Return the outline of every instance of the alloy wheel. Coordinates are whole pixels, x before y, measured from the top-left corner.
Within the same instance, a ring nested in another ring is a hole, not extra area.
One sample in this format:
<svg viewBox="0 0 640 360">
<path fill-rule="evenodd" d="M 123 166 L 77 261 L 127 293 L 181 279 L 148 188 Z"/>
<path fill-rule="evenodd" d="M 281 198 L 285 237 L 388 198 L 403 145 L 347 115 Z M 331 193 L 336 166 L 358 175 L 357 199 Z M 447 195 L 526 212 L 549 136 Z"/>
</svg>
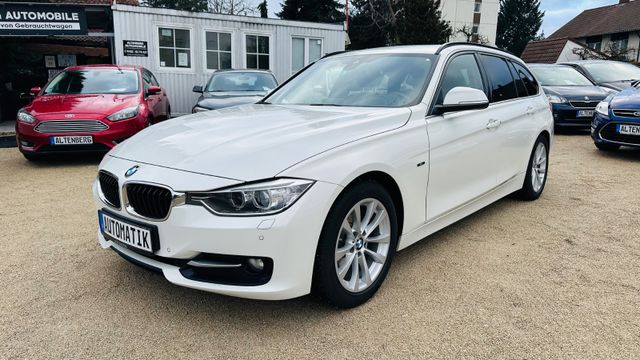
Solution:
<svg viewBox="0 0 640 360">
<path fill-rule="evenodd" d="M 341 285 L 350 292 L 355 293 L 363 291 L 373 284 L 380 274 L 389 255 L 391 226 L 388 211 L 380 201 L 372 198 L 368 198 L 360 201 L 351 208 L 342 222 L 338 235 L 335 250 L 335 271 Z"/>
<path fill-rule="evenodd" d="M 539 142 L 536 148 L 532 162 L 531 170 L 532 188 L 536 193 L 540 191 L 544 184 L 546 176 L 547 170 L 547 148 L 543 142 Z"/>
</svg>

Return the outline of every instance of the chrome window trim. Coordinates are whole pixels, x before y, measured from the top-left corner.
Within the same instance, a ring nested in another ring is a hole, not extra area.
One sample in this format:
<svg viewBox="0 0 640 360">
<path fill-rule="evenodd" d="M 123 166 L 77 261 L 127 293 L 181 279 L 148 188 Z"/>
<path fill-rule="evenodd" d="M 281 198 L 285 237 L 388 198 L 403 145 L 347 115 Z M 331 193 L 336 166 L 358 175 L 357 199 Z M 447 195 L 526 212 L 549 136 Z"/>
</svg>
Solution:
<svg viewBox="0 0 640 360">
<path fill-rule="evenodd" d="M 169 186 L 157 183 L 145 181 L 134 180 L 132 181 L 125 181 L 121 187 L 121 202 L 126 212 L 136 218 L 147 221 L 156 222 L 162 222 L 168 219 L 174 207 L 180 206 L 186 204 L 186 194 L 182 192 L 176 192 Z M 172 198 L 167 214 L 164 218 L 151 218 L 137 213 L 130 204 L 128 200 L 127 187 L 130 184 L 134 184 L 154 186 L 163 188 L 169 190 L 172 196 Z"/>
</svg>

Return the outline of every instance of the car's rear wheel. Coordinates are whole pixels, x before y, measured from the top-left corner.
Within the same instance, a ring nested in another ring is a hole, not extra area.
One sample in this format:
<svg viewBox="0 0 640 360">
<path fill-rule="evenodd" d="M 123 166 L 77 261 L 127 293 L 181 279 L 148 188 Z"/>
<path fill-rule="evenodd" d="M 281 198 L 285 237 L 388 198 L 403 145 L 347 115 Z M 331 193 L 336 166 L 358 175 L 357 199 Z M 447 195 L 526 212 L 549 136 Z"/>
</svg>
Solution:
<svg viewBox="0 0 640 360">
<path fill-rule="evenodd" d="M 599 150 L 604 151 L 615 151 L 619 149 L 620 147 L 620 145 L 608 143 L 595 143 L 595 145 Z"/>
<path fill-rule="evenodd" d="M 548 169 L 549 147 L 549 141 L 545 136 L 541 135 L 538 138 L 533 148 L 529 161 L 523 186 L 521 190 L 517 194 L 521 199 L 528 200 L 535 200 L 539 198 L 543 191 L 546 184 Z"/>
<path fill-rule="evenodd" d="M 395 209 L 392 199 L 384 187 L 374 181 L 364 181 L 349 188 L 336 201 L 325 222 L 319 241 L 316 257 L 314 273 L 314 290 L 321 296 L 336 306 L 348 308 L 362 304 L 372 297 L 381 285 L 385 278 L 396 250 L 398 237 L 398 228 Z"/>
</svg>

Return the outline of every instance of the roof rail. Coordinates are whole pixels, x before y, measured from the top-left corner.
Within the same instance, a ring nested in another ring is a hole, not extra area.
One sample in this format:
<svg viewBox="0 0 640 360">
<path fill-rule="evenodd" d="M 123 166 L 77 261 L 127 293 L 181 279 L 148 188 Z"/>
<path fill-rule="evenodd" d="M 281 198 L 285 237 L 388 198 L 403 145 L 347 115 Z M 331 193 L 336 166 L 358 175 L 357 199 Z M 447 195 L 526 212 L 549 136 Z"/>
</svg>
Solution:
<svg viewBox="0 0 640 360">
<path fill-rule="evenodd" d="M 439 55 L 441 51 L 450 47 L 455 46 L 474 46 L 496 50 L 504 52 L 516 56 L 510 52 L 506 50 L 501 49 L 494 46 L 482 44 L 475 43 L 461 42 L 449 42 L 442 45 L 436 50 L 435 55 Z"/>
</svg>

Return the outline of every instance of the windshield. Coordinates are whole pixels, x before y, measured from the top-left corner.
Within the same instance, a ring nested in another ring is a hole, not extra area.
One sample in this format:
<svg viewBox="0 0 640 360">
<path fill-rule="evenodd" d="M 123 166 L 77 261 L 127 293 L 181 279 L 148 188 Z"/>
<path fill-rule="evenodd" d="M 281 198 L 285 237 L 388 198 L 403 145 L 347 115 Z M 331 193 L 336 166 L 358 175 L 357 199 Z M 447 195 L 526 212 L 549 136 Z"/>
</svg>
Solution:
<svg viewBox="0 0 640 360">
<path fill-rule="evenodd" d="M 206 88 L 206 92 L 225 92 L 248 91 L 265 92 L 273 89 L 277 86 L 274 77 L 270 74 L 254 72 L 230 72 L 228 73 L 221 73 L 213 75 Z"/>
<path fill-rule="evenodd" d="M 627 63 L 615 62 L 607 62 L 605 63 L 592 63 L 584 64 L 583 66 L 592 77 L 598 82 L 611 82 L 640 79 L 640 68 Z"/>
<path fill-rule="evenodd" d="M 63 71 L 54 78 L 44 90 L 44 94 L 126 94 L 137 93 L 139 88 L 139 83 L 137 71 L 131 70 L 103 69 L 92 69 L 90 70 L 71 70 Z"/>
<path fill-rule="evenodd" d="M 532 66 L 530 69 L 538 80 L 542 86 L 593 86 L 593 84 L 584 76 L 574 69 L 568 66 Z"/>
<path fill-rule="evenodd" d="M 329 57 L 317 62 L 282 87 L 267 98 L 266 103 L 280 104 L 380 107 L 398 107 L 407 106 L 417 101 L 421 97 L 435 59 L 435 55 L 414 55 L 404 54 L 376 55 L 366 54 Z"/>
</svg>

